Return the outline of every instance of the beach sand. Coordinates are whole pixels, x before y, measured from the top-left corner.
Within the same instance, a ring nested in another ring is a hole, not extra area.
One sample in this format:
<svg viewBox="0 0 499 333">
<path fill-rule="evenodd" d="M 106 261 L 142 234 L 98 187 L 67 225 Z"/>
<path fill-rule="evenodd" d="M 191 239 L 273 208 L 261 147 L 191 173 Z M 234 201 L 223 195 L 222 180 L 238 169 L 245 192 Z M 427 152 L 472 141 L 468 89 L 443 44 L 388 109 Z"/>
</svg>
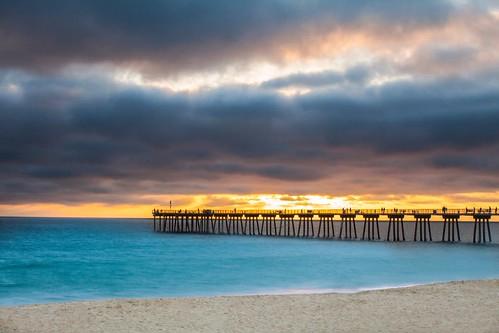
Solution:
<svg viewBox="0 0 499 333">
<path fill-rule="evenodd" d="M 119 300 L 46 304 L 0 308 L 0 333 L 18 332 L 105 332 L 109 333 L 118 332 L 398 332 L 499 332 L 499 280 L 457 282 L 362 292 L 351 294 L 323 294 L 248 296 Z"/>
</svg>

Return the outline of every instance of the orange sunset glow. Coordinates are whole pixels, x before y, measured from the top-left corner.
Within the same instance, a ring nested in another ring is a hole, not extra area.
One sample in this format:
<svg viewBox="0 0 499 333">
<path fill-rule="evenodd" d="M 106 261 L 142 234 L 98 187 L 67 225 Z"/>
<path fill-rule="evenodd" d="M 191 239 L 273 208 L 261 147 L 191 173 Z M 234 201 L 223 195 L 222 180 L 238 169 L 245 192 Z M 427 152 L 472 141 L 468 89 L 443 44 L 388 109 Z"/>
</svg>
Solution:
<svg viewBox="0 0 499 333">
<path fill-rule="evenodd" d="M 193 210 L 209 207 L 215 209 L 266 209 L 273 210 L 296 209 L 332 209 L 351 208 L 360 209 L 399 208 L 415 209 L 419 208 L 430 209 L 428 208 L 438 209 L 444 205 L 458 209 L 476 207 L 494 207 L 499 200 L 499 193 L 461 193 L 444 196 L 416 195 L 406 195 L 402 196 L 392 195 L 380 196 L 376 195 L 335 197 L 324 195 L 292 195 L 270 194 L 240 195 L 227 194 L 197 195 L 145 196 L 139 201 L 151 202 L 137 205 L 133 204 L 109 204 L 95 203 L 66 205 L 62 204 L 51 204 L 35 203 L 15 205 L 0 205 L 0 211 L 4 212 L 4 216 L 33 216 L 56 217 L 150 217 L 151 207 L 169 209 L 170 199 L 172 203 L 172 209 Z"/>
</svg>

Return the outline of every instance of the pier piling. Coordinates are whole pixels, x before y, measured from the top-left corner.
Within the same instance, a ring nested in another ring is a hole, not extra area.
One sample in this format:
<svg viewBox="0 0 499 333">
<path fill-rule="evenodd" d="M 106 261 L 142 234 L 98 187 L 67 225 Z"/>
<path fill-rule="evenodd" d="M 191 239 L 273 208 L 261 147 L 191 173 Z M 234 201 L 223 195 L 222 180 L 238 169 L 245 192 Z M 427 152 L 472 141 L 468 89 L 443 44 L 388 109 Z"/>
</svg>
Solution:
<svg viewBox="0 0 499 333">
<path fill-rule="evenodd" d="M 367 228 L 367 239 L 370 240 L 376 240 L 374 239 L 380 240 L 379 223 L 379 214 L 363 214 L 364 220 L 362 236 L 362 238 L 360 239 L 364 240 L 365 238 L 366 226 Z M 375 234 L 375 227 L 376 225 L 377 236 L 377 238 Z"/>
<path fill-rule="evenodd" d="M 326 239 L 331 237 L 335 237 L 334 224 L 334 214 L 319 214 L 319 221 L 317 237 L 321 239 L 321 230 L 322 232 L 322 238 Z"/>
<path fill-rule="evenodd" d="M 431 214 L 414 214 L 415 221 L 414 232 L 414 241 L 432 241 L 431 226 L 430 222 L 431 216 Z M 417 237 L 418 235 L 418 227 L 419 229 L 419 238 Z"/>
<path fill-rule="evenodd" d="M 441 216 L 444 220 L 443 230 L 442 237 L 442 242 L 455 242 L 456 240 L 456 235 L 458 243 L 461 240 L 459 226 L 459 222 L 460 214 L 452 213 L 445 213 Z"/>
<path fill-rule="evenodd" d="M 357 234 L 355 222 L 356 214 L 354 213 L 341 213 L 340 216 L 341 220 L 339 236 L 340 239 L 355 239 L 357 238 Z M 352 234 L 352 228 L 354 233 Z M 343 232 L 344 229 L 344 234 Z"/>
<path fill-rule="evenodd" d="M 387 214 L 389 221 L 387 236 L 386 240 L 390 242 L 390 234 L 392 237 L 391 241 L 405 241 L 404 219 L 404 214 L 398 213 Z"/>
<path fill-rule="evenodd" d="M 490 223 L 491 214 L 485 213 L 474 214 L 474 226 L 473 239 L 473 243 L 482 243 L 491 242 L 491 238 Z M 488 239 L 487 241 L 486 234 L 488 234 Z M 477 232 L 477 225 L 478 227 L 478 235 Z"/>
</svg>

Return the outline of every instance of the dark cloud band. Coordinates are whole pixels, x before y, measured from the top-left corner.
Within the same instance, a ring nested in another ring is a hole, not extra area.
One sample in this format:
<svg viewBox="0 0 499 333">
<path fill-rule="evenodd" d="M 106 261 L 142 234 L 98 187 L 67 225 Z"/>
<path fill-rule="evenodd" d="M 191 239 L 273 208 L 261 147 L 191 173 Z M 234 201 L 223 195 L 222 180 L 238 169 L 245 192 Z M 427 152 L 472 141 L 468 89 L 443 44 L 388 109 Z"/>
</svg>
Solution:
<svg viewBox="0 0 499 333">
<path fill-rule="evenodd" d="M 102 83 L 109 88 L 101 92 L 91 89 L 87 82 L 81 83 L 82 91 L 75 96 L 76 81 L 39 77 L 26 80 L 19 87 L 19 98 L 0 98 L 0 118 L 1 201 L 29 201 L 48 196 L 53 200 L 79 200 L 103 196 L 123 194 L 132 187 L 145 190 L 144 184 L 160 182 L 168 191 L 189 192 L 199 184 L 213 184 L 212 190 L 226 191 L 232 185 L 223 180 L 250 177 L 274 180 L 276 192 L 282 186 L 346 178 L 354 169 L 359 186 L 351 184 L 351 191 L 362 191 L 362 181 L 374 182 L 373 186 L 387 180 L 376 180 L 376 174 L 389 172 L 391 179 L 403 180 L 408 188 L 413 185 L 407 174 L 428 173 L 434 177 L 448 175 L 449 170 L 470 181 L 459 181 L 460 186 L 485 188 L 473 183 L 475 172 L 490 180 L 490 186 L 496 186 L 498 158 L 492 152 L 499 150 L 499 95 L 483 77 L 466 80 L 455 80 L 451 86 L 445 81 L 418 82 L 367 88 L 355 97 L 326 91 L 288 98 L 267 89 L 246 87 L 227 87 L 193 95 L 167 94 L 157 90 L 118 86 L 111 88 L 112 82 Z M 443 190 L 449 185 L 444 182 L 438 186 Z M 466 93 L 470 84 L 476 89 Z M 257 181 L 251 191 L 259 190 Z M 175 188 L 167 187 L 175 182 Z"/>
<path fill-rule="evenodd" d="M 85 1 L 65 0 L 55 0 L 47 4 L 36 0 L 0 1 L 0 67 L 30 68 L 39 70 L 58 69 L 63 65 L 74 63 L 109 63 L 133 65 L 144 69 L 151 68 L 164 74 L 207 67 L 259 58 L 273 59 L 283 44 L 300 45 L 303 39 L 351 26 L 382 26 L 381 31 L 387 31 L 386 21 L 408 31 L 414 27 L 438 24 L 445 21 L 455 8 L 449 2 L 428 0 L 413 2 L 403 2 L 394 0 L 370 1 L 321 0 L 301 1 L 262 0 L 244 1 L 217 0 L 213 1 L 153 0 L 139 2 L 130 0 L 111 1 L 89 0 Z"/>
<path fill-rule="evenodd" d="M 21 0 L 0 2 L 0 203 L 51 202 L 127 202 L 131 194 L 194 193 L 287 193 L 380 194 L 418 192 L 482 191 L 499 188 L 499 89 L 498 56 L 492 49 L 499 37 L 496 18 L 489 12 L 490 2 L 424 1 L 270 0 L 237 1 L 157 0 L 146 1 L 54 0 L 49 3 Z M 299 72 L 276 77 L 255 85 L 218 85 L 215 89 L 178 93 L 115 81 L 108 70 L 132 71 L 148 78 L 167 80 L 211 71 L 223 75 L 221 67 L 249 68 L 259 61 L 279 67 L 287 61 L 286 51 L 300 60 L 309 55 L 334 59 L 336 50 L 353 37 L 353 49 L 364 47 L 358 60 L 354 53 L 343 54 L 335 69 L 323 67 L 312 73 Z M 294 88 L 303 88 L 307 94 L 286 96 L 280 92 Z M 329 42 L 330 33 L 335 36 L 324 54 L 313 53 Z M 444 33 L 449 40 L 441 41 L 438 33 Z"/>
</svg>

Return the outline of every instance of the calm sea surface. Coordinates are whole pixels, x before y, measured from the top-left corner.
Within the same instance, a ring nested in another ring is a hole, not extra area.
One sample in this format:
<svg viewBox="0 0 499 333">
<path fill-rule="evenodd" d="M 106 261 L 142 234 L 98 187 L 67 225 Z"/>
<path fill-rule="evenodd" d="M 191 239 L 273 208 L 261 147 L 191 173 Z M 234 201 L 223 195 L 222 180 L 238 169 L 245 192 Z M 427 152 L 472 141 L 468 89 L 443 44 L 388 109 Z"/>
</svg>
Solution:
<svg viewBox="0 0 499 333">
<path fill-rule="evenodd" d="M 482 245 L 425 243 L 403 243 L 309 240 L 242 236 L 186 235 L 152 233 L 151 221 L 138 219 L 58 219 L 36 218 L 0 218 L 0 304 L 4 305 L 112 298 L 250 294 L 337 291 L 347 291 L 455 280 L 499 278 L 499 244 Z"/>
</svg>

